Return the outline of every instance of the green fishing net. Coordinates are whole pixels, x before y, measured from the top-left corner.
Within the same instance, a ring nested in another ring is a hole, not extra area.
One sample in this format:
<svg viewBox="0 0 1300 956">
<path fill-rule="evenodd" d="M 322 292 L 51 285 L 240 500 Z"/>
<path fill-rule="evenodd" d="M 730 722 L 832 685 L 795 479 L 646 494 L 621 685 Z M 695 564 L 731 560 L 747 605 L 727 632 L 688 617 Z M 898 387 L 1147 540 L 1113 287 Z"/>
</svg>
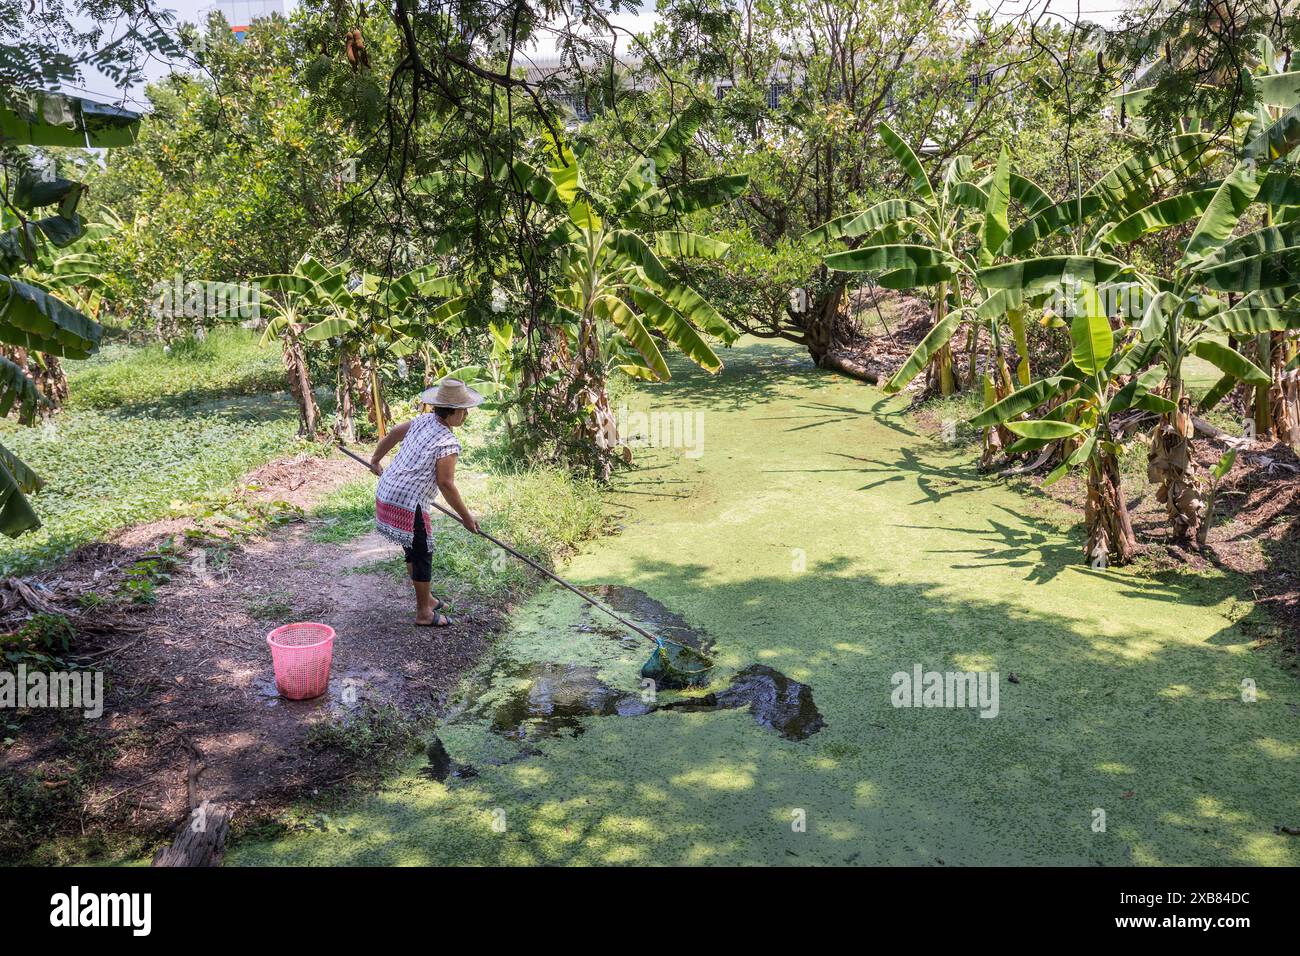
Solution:
<svg viewBox="0 0 1300 956">
<path fill-rule="evenodd" d="M 714 664 L 708 657 L 686 646 L 663 640 L 656 640 L 657 647 L 641 669 L 641 677 L 653 680 L 658 689 L 679 689 L 703 683 Z"/>
</svg>

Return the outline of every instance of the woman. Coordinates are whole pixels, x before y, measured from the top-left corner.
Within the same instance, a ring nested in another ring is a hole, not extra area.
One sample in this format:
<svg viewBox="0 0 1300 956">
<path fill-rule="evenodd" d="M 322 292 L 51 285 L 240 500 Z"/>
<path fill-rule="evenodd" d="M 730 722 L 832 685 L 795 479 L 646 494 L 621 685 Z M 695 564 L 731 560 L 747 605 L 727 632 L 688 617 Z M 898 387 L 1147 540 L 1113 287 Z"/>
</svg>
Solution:
<svg viewBox="0 0 1300 956">
<path fill-rule="evenodd" d="M 433 414 L 426 413 L 394 427 L 378 444 L 371 460 L 371 470 L 380 477 L 376 495 L 376 529 L 403 546 L 416 597 L 416 626 L 446 626 L 453 622 L 440 612 L 447 604 L 432 598 L 430 586 L 432 539 L 429 513 L 440 490 L 467 530 L 477 534 L 480 526 L 463 501 L 455 483 L 455 468 L 461 447 L 452 430 L 464 423 L 469 409 L 482 403 L 483 396 L 456 379 L 445 379 L 420 395 L 421 403 L 433 406 Z M 400 441 L 402 446 L 389 468 L 382 468 L 382 459 Z"/>
</svg>

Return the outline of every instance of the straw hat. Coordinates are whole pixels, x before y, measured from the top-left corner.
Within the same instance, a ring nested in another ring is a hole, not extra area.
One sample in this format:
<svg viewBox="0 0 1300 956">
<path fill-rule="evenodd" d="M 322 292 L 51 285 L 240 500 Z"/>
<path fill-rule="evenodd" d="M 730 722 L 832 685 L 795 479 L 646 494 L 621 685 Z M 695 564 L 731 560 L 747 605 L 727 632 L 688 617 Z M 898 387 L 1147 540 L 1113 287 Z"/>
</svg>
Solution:
<svg viewBox="0 0 1300 956">
<path fill-rule="evenodd" d="M 482 403 L 485 399 L 479 392 L 467 386 L 460 380 L 445 377 L 436 387 L 425 390 L 420 397 L 421 403 L 437 407 L 460 408 L 472 408 Z"/>
</svg>

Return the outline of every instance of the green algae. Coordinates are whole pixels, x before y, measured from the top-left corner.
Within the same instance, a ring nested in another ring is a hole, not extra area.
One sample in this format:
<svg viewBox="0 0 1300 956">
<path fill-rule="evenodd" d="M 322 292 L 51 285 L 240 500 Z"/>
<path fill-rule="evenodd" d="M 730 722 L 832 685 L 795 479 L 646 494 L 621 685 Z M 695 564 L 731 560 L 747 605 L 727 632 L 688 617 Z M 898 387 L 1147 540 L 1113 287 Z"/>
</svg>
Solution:
<svg viewBox="0 0 1300 956">
<path fill-rule="evenodd" d="M 518 741 L 492 731 L 494 707 L 520 691 L 518 667 L 559 662 L 586 668 L 609 687 L 636 693 L 646 646 L 596 627 L 567 591 L 543 591 L 521 610 L 482 673 L 468 680 L 465 708 L 438 731 L 452 756 L 479 771 L 475 778 L 437 783 L 411 770 L 335 819 L 337 827 L 233 846 L 230 864 L 782 864 L 1298 864 L 1300 847 L 1273 827 L 1300 821 L 1298 684 L 1267 652 L 1253 649 L 1249 628 L 1260 619 L 1241 580 L 1216 573 L 1097 572 L 1077 564 L 1081 546 L 1071 517 L 1047 501 L 1032 501 L 975 474 L 969 455 L 913 431 L 898 398 L 812 370 L 797 350 L 749 342 L 728 352 L 726 371 L 716 379 L 683 369 L 672 382 L 629 396 L 630 405 L 705 415 L 704 455 L 693 460 L 672 449 L 646 449 L 608 497 L 628 514 L 626 533 L 592 544 L 565 571 L 580 586 L 614 582 L 642 589 L 710 634 L 717 690 L 751 664 L 765 664 L 813 688 L 826 726 L 803 741 L 789 741 L 759 726 L 742 709 L 584 718 L 581 730 Z M 891 675 L 917 663 L 930 670 L 998 670 L 1000 714 L 983 720 L 974 709 L 895 709 L 890 702 Z M 1256 703 L 1241 700 L 1246 677 L 1258 688 Z"/>
</svg>

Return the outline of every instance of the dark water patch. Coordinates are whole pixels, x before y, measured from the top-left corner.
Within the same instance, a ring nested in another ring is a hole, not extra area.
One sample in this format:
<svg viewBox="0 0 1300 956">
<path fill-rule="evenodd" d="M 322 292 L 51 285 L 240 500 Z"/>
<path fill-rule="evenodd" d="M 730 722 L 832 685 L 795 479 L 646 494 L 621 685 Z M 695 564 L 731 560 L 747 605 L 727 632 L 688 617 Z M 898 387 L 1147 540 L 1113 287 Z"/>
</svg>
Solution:
<svg viewBox="0 0 1300 956">
<path fill-rule="evenodd" d="M 754 664 L 734 675 L 727 689 L 717 692 L 660 705 L 658 709 L 696 711 L 739 708 L 749 706 L 751 715 L 760 726 L 773 730 L 788 740 L 804 740 L 825 726 L 825 722 L 814 702 L 811 687 L 794 680 L 766 665 Z"/>
<path fill-rule="evenodd" d="M 691 648 L 705 655 L 712 653 L 713 641 L 704 632 L 691 626 L 686 619 L 639 589 L 617 585 L 598 585 L 590 589 L 593 596 L 617 613 L 628 618 L 650 633 Z M 653 646 L 642 637 L 629 631 L 595 608 L 587 604 L 586 611 L 592 630 L 621 638 L 630 636 L 651 650 Z"/>
<path fill-rule="evenodd" d="M 326 692 L 318 697 L 304 700 L 292 700 L 281 696 L 273 671 L 265 673 L 254 679 L 253 686 L 255 692 L 266 707 L 285 707 L 308 713 L 324 710 L 337 714 L 346 714 L 358 710 L 364 702 L 376 699 L 378 688 L 390 678 L 386 672 L 370 668 L 346 671 L 332 671 Z"/>
<path fill-rule="evenodd" d="M 650 712 L 654 707 L 643 702 L 639 694 L 617 690 L 600 681 L 595 667 L 553 663 L 531 664 L 521 676 L 527 684 L 511 694 L 492 713 L 491 730 L 503 736 L 519 739 L 553 736 L 563 731 L 581 734 L 583 730 L 582 718 L 593 716 L 639 716 Z"/>
</svg>

